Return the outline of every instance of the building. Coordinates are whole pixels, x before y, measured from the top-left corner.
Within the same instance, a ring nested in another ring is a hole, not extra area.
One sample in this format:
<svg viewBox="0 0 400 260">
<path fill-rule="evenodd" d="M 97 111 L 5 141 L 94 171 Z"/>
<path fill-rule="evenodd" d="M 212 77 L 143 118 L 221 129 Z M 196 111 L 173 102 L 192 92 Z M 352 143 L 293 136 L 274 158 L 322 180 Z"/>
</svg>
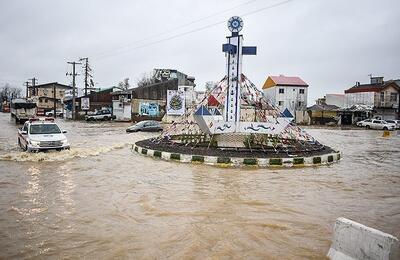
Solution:
<svg viewBox="0 0 400 260">
<path fill-rule="evenodd" d="M 295 111 L 302 111 L 306 110 L 307 106 L 307 102 L 308 84 L 299 77 L 289 77 L 282 75 L 277 76 L 269 76 L 265 82 L 262 88 L 264 93 L 268 100 L 283 112 L 286 108 L 292 115 L 295 115 Z"/>
<path fill-rule="evenodd" d="M 132 107 L 131 103 L 132 97 L 132 91 L 131 89 L 125 90 L 124 91 L 117 89 L 113 89 L 115 90 L 111 93 L 112 97 L 112 107 L 113 115 L 115 116 L 115 120 L 120 121 L 131 121 L 132 119 Z"/>
<path fill-rule="evenodd" d="M 185 107 L 187 108 L 196 104 L 197 95 L 195 89 L 195 78 L 178 71 L 170 69 L 154 69 L 153 79 L 154 83 L 142 86 L 132 89 L 132 98 L 131 102 L 132 106 L 131 112 L 133 121 L 138 121 L 150 119 L 161 120 L 164 116 L 166 112 L 167 98 L 167 91 L 172 90 L 181 91 L 185 97 Z M 165 121 L 173 121 L 174 115 L 169 118 Z"/>
<path fill-rule="evenodd" d="M 109 108 L 111 111 L 112 103 L 112 97 L 111 93 L 113 92 L 113 87 L 107 88 L 96 91 L 92 91 L 86 96 L 75 97 L 76 115 L 76 119 L 83 119 L 84 115 L 88 112 L 92 112 L 106 108 Z M 65 118 L 72 119 L 72 95 L 70 94 L 64 98 L 65 112 Z M 89 109 L 85 110 L 82 107 L 82 99 L 86 97 L 89 99 Z"/>
<path fill-rule="evenodd" d="M 28 99 L 33 100 L 37 105 L 37 115 L 43 115 L 47 112 L 54 109 L 54 107 L 57 109 L 62 110 L 64 106 L 63 105 L 63 100 L 65 97 L 65 92 L 73 87 L 56 82 L 48 83 L 33 86 L 28 88 Z"/>
<path fill-rule="evenodd" d="M 345 108 L 349 108 L 360 105 L 365 106 L 372 108 L 374 117 L 378 117 L 382 119 L 394 119 L 399 117 L 399 99 L 400 87 L 395 80 L 384 81 L 382 77 L 371 77 L 371 80 L 369 84 L 361 84 L 358 82 L 353 86 L 345 91 Z"/>
<path fill-rule="evenodd" d="M 338 116 L 338 111 L 339 107 L 335 105 L 331 105 L 325 104 L 322 102 L 320 102 L 306 109 L 310 119 L 309 123 L 314 125 L 316 124 L 321 125 L 330 124 L 328 123 L 337 124 L 339 119 Z"/>
<path fill-rule="evenodd" d="M 325 97 L 325 103 L 328 105 L 334 105 L 338 107 L 343 108 L 345 103 L 345 95 L 343 94 L 326 94 Z"/>
<path fill-rule="evenodd" d="M 168 80 L 144 86 L 139 87 L 132 89 L 132 102 L 131 100 L 132 108 L 133 121 L 139 121 L 151 119 L 160 120 L 164 115 L 166 110 L 167 98 L 167 90 L 178 90 L 178 79 L 170 79 Z M 153 113 L 149 113 L 149 107 L 152 108 Z"/>
</svg>

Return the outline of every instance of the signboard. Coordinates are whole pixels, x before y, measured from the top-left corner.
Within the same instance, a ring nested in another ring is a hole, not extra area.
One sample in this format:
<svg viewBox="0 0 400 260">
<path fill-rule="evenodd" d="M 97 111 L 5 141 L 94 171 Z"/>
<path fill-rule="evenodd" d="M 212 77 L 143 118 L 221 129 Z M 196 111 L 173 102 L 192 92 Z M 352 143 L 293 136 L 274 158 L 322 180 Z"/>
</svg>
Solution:
<svg viewBox="0 0 400 260">
<path fill-rule="evenodd" d="M 144 102 L 139 104 L 139 113 L 140 115 L 155 116 L 153 117 L 159 116 L 159 105 L 156 103 L 150 103 Z"/>
<path fill-rule="evenodd" d="M 167 112 L 167 115 L 183 115 L 185 112 L 185 97 L 184 93 L 176 90 L 167 90 L 167 104 L 166 108 Z"/>
<path fill-rule="evenodd" d="M 84 110 L 89 110 L 90 108 L 90 99 L 87 97 L 82 97 L 81 100 L 81 109 Z"/>
<path fill-rule="evenodd" d="M 164 69 L 154 69 L 154 73 L 153 77 L 158 80 L 161 81 L 169 80 L 169 79 L 173 78 L 177 78 L 177 74 L 176 70 Z"/>
</svg>

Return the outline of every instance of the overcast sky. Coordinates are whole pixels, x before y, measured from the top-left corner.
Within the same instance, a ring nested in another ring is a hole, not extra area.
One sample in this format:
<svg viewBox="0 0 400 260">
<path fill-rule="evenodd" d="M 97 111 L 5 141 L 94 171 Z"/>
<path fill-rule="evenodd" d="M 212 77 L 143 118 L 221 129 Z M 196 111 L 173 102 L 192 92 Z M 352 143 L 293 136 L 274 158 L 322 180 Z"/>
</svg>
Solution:
<svg viewBox="0 0 400 260">
<path fill-rule="evenodd" d="M 69 85 L 72 79 L 64 74 L 72 70 L 66 61 L 77 61 L 79 57 L 88 57 L 93 70 L 94 82 L 101 88 L 109 87 L 128 77 L 132 83 L 144 73 L 156 68 L 172 68 L 196 77 L 197 89 L 203 89 L 205 81 L 218 81 L 225 75 L 225 59 L 220 47 L 230 33 L 225 22 L 233 15 L 243 16 L 244 24 L 243 32 L 245 45 L 258 47 L 258 56 L 244 56 L 243 71 L 260 89 L 268 75 L 299 76 L 309 84 L 309 103 L 327 93 L 341 93 L 357 81 L 368 83 L 368 74 L 383 76 L 387 79 L 400 78 L 400 0 L 293 0 L 273 8 L 267 8 L 284 0 L 180 1 L 176 0 L 162 1 L 151 0 L 143 1 L 101 1 L 7 0 L 1 0 L 0 8 L 0 86 L 6 82 L 20 86 L 26 80 L 35 76 L 42 83 L 57 81 Z M 78 86 L 83 86 L 83 77 L 77 77 Z"/>
</svg>

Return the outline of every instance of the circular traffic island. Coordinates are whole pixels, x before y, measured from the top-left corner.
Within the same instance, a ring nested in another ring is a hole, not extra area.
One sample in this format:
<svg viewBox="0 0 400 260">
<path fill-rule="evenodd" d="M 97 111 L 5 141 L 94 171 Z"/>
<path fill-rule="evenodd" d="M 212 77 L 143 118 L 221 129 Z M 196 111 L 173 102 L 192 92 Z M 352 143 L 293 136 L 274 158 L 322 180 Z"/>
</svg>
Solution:
<svg viewBox="0 0 400 260">
<path fill-rule="evenodd" d="M 334 150 L 317 142 L 291 142 L 288 140 L 278 143 L 274 143 L 274 139 L 265 139 L 263 143 L 257 142 L 255 136 L 234 136 L 235 142 L 223 142 L 215 136 L 199 135 L 176 135 L 172 138 L 153 138 L 139 141 L 132 145 L 132 150 L 137 153 L 143 155 L 166 160 L 187 163 L 201 163 L 210 165 L 239 167 L 243 166 L 272 167 L 315 166 L 334 163 L 340 160 L 341 156 L 340 152 Z"/>
</svg>

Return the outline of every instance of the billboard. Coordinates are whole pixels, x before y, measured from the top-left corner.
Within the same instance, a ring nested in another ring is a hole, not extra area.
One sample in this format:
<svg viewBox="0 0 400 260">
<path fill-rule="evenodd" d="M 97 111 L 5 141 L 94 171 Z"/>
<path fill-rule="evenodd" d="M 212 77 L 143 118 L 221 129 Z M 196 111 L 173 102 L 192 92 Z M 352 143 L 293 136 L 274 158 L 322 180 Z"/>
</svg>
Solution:
<svg viewBox="0 0 400 260">
<path fill-rule="evenodd" d="M 167 115 L 183 115 L 185 112 L 185 96 L 183 92 L 175 90 L 167 90 L 167 106 L 166 104 Z"/>
<path fill-rule="evenodd" d="M 160 115 L 159 106 L 157 103 L 155 103 L 141 102 L 139 105 L 139 114 L 141 115 L 152 116 L 156 117 Z"/>
<path fill-rule="evenodd" d="M 81 100 L 81 110 L 89 110 L 90 108 L 90 99 L 87 97 L 82 97 Z"/>
</svg>

